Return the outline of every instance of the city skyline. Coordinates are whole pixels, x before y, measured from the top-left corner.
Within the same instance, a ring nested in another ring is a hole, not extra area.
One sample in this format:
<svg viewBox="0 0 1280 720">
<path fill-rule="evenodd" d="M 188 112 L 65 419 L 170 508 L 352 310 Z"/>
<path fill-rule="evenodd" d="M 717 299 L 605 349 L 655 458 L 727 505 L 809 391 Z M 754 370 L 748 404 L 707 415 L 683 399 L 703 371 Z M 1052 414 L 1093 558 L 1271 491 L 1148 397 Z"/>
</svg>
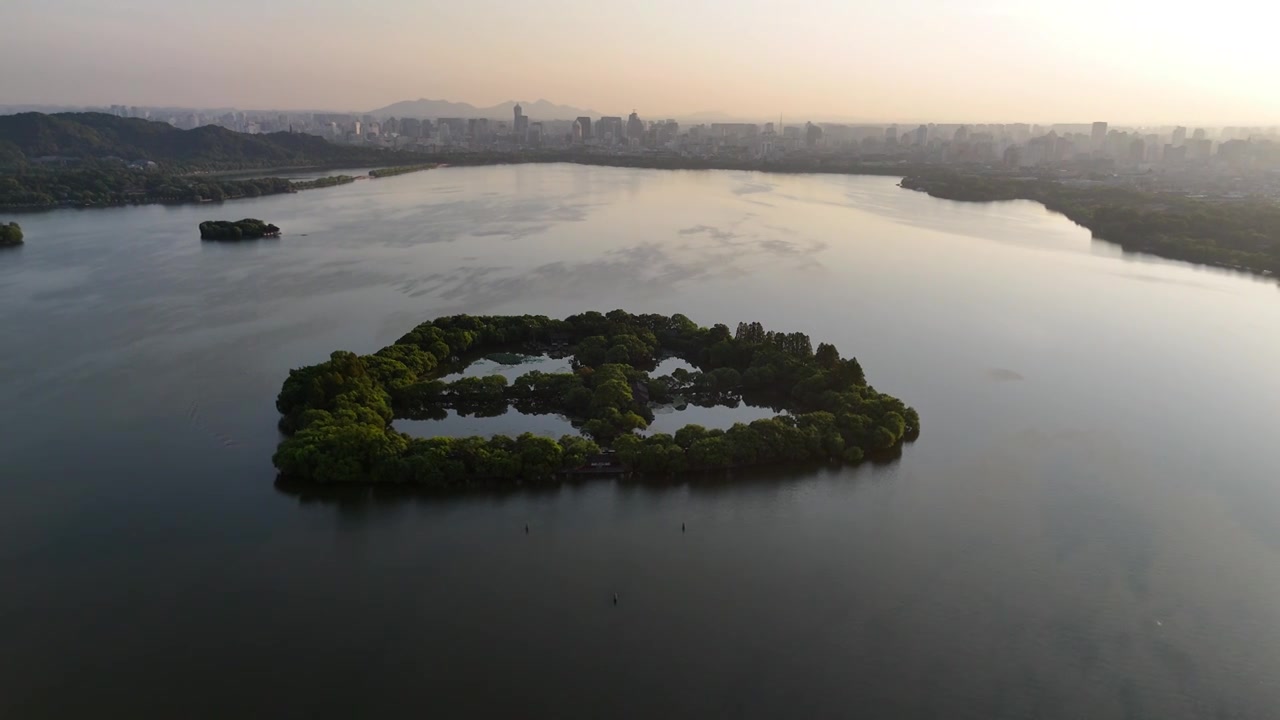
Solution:
<svg viewBox="0 0 1280 720">
<path fill-rule="evenodd" d="M 478 106 L 473 103 L 427 100 L 423 101 L 471 106 L 475 111 L 466 113 L 453 112 L 403 113 L 391 108 L 412 101 L 402 101 L 374 109 L 255 107 L 112 103 L 94 104 L 0 103 L 0 115 L 27 112 L 49 113 L 82 112 L 98 112 L 172 122 L 176 114 L 194 113 L 211 119 L 222 113 L 237 113 L 249 116 L 271 116 L 285 114 L 297 117 L 328 114 L 382 118 L 394 117 L 432 120 L 448 117 L 496 120 L 510 117 L 513 106 L 527 107 L 540 103 L 563 108 L 561 113 L 524 113 L 530 120 L 570 122 L 583 115 L 595 118 L 609 115 L 608 111 L 582 108 L 541 99 L 532 102 L 525 100 L 508 100 L 489 106 Z M 1016 118 L 977 120 L 957 120 L 948 118 L 872 119 L 837 118 L 782 111 L 764 116 L 738 116 L 723 112 L 675 113 L 647 112 L 633 103 L 624 110 L 614 109 L 615 113 L 625 116 L 635 112 L 649 120 L 675 119 L 690 124 L 741 123 L 803 126 L 807 123 L 861 127 L 898 127 L 907 133 L 920 125 L 944 127 L 1022 125 L 1049 127 L 1090 126 L 1100 122 L 1113 128 L 1152 130 L 1186 127 L 1220 130 L 1226 128 L 1250 128 L 1269 131 L 1280 129 L 1280 120 L 1272 122 L 1209 122 L 1187 121 L 1130 122 L 1081 117 L 1052 118 L 1039 120 Z"/>
<path fill-rule="evenodd" d="M 1280 125 L 1280 97 L 1266 90 L 1280 71 L 1280 58 L 1269 52 L 1268 33 L 1280 10 L 1228 1 L 1214 6 L 1214 17 L 1235 18 L 1230 33 L 1212 33 L 1192 14 L 1167 3 L 1082 0 L 1063 7 L 1036 8 L 1007 0 L 992 0 L 960 10 L 938 0 L 916 0 L 891 6 L 823 0 L 788 8 L 711 2 L 694 5 L 659 0 L 640 10 L 583 18 L 580 8 L 563 0 L 550 0 L 535 13 L 476 14 L 463 5 L 389 0 L 367 13 L 330 0 L 260 4 L 239 0 L 172 5 L 155 0 L 126 0 L 108 5 L 75 0 L 53 4 L 18 0 L 0 34 L 0 82 L 9 103 L 56 105 L 127 105 L 361 111 L 417 97 L 447 97 L 481 106 L 540 96 L 614 114 L 641 107 L 647 116 L 688 117 L 709 113 L 755 121 L 786 116 L 841 122 L 1089 122 L 1101 117 L 1125 125 Z M 191 38 L 242 35 L 247 28 L 267 42 L 242 53 Z"/>
</svg>

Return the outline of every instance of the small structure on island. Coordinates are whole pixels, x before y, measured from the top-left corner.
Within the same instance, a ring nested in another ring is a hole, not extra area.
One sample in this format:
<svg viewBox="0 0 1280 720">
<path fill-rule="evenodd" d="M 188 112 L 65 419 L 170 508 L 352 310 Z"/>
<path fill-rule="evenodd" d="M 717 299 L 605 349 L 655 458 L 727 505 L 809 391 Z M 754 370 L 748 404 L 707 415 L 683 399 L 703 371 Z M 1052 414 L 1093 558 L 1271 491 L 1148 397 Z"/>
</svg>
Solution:
<svg viewBox="0 0 1280 720">
<path fill-rule="evenodd" d="M 587 456 L 583 464 L 566 472 L 566 474 L 587 475 L 624 475 L 631 471 L 621 460 L 615 451 L 607 449 L 597 454 Z"/>
</svg>

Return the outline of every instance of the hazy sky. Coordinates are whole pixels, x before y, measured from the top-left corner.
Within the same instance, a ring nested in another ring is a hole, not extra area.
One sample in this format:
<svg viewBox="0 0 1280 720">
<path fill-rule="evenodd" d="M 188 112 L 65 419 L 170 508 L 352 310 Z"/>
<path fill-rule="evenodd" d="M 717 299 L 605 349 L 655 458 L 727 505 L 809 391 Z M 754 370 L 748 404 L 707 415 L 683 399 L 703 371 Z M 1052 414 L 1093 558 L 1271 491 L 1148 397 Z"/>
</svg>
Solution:
<svg viewBox="0 0 1280 720">
<path fill-rule="evenodd" d="M 1276 49 L 1280 7 L 1272 1 L 1087 0 L 1047 3 L 1030 0 L 771 0 L 546 0 L 528 1 L 417 0 L 0 0 L 0 103 L 109 104 L 370 110 L 402 99 L 440 98 L 488 105 L 510 99 L 547 99 L 612 114 L 637 109 L 647 117 L 720 110 L 737 116 L 910 121 L 1109 121 L 1120 123 L 1280 124 L 1280 51 Z"/>
</svg>

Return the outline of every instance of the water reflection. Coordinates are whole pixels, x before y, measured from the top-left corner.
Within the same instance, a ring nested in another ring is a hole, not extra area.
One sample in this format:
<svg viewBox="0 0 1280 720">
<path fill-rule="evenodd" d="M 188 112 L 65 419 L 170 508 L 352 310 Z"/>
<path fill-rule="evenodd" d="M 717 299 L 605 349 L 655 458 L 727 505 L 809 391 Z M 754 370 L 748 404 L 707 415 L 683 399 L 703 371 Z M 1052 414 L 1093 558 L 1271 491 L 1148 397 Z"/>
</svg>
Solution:
<svg viewBox="0 0 1280 720">
<path fill-rule="evenodd" d="M 737 423 L 749 423 L 755 420 L 772 418 L 782 413 L 772 408 L 754 406 L 739 402 L 734 406 L 722 405 L 706 407 L 690 404 L 678 406 L 661 406 L 653 408 L 654 420 L 642 434 L 668 433 L 673 434 L 685 425 L 696 424 L 709 429 L 727 430 Z"/>
<path fill-rule="evenodd" d="M 559 414 L 527 414 L 505 403 L 488 408 L 470 408 L 463 412 L 450 408 L 439 408 L 428 417 L 397 419 L 394 423 L 396 429 L 414 437 L 427 438 L 436 436 L 457 437 L 504 435 L 515 436 L 525 432 L 552 438 L 582 434 L 569 418 Z M 641 434 L 674 433 L 687 424 L 697 424 L 709 429 L 727 430 L 735 424 L 774 417 L 786 410 L 734 400 L 722 405 L 702 406 L 686 402 L 650 406 L 654 419 Z M 446 383 L 465 378 L 501 375 L 511 383 L 528 372 L 573 373 L 572 356 L 556 357 L 515 353 L 499 353 L 477 358 L 439 378 Z M 649 374 L 654 378 L 669 375 L 678 370 L 696 373 L 697 367 L 678 357 L 667 357 L 658 361 Z"/>
<path fill-rule="evenodd" d="M 705 496 L 749 492 L 753 489 L 773 491 L 821 478 L 839 478 L 856 483 L 859 474 L 839 465 L 810 463 L 797 465 L 756 467 L 737 470 L 686 474 L 679 477 L 607 477 L 573 476 L 555 482 L 514 485 L 507 483 L 460 488 L 440 489 L 394 484 L 358 485 L 337 485 L 293 484 L 277 478 L 274 487 L 281 494 L 297 499 L 300 504 L 336 506 L 344 511 L 392 506 L 402 503 L 446 506 L 450 503 L 500 503 L 523 498 L 553 498 L 564 493 L 577 493 L 588 487 L 612 487 L 623 493 L 643 493 L 656 496 L 676 492 Z M 868 460 L 868 467 L 887 465 L 901 459 L 901 448 Z"/>
<path fill-rule="evenodd" d="M 1280 310 L 1274 282 L 1128 255 L 1032 204 L 981 206 L 947 203 L 894 187 L 894 179 L 541 166 L 449 169 L 225 205 L 239 217 L 261 217 L 286 229 L 278 244 L 202 244 L 195 229 L 210 208 L 153 206 L 34 214 L 21 220 L 29 242 L 0 263 L 0 407 L 18 421 L 0 435 L 0 517 L 1 717 L 163 716 L 191 704 L 191 678 L 222 678 L 202 712 L 210 716 L 398 714 L 425 704 L 451 716 L 521 716 L 581 694 L 573 715 L 796 716 L 936 717 L 1263 718 L 1280 706 L 1280 536 L 1276 454 Z M 272 488 L 278 414 L 272 402 L 288 369 L 321 361 L 335 348 L 374 353 L 425 319 L 458 312 L 565 315 L 614 309 L 688 315 L 701 325 L 759 320 L 771 329 L 800 330 L 858 357 L 875 384 L 920 409 L 927 433 L 896 462 L 662 483 L 596 482 L 442 498 L 391 487 L 326 489 L 285 497 Z M 206 428 L 186 416 L 197 400 Z"/>
<path fill-rule="evenodd" d="M 572 361 L 569 357 L 555 358 L 544 355 L 525 355 L 513 353 L 506 353 L 482 357 L 474 360 L 461 369 L 441 377 L 440 380 L 447 383 L 469 377 L 481 377 L 501 375 L 510 383 L 525 374 L 536 371 L 546 373 L 573 373 Z"/>
<path fill-rule="evenodd" d="M 489 416 L 463 415 L 451 408 L 445 410 L 443 419 L 396 419 L 393 424 L 395 429 L 414 437 L 427 438 L 439 436 L 454 437 L 505 435 L 514 437 L 526 432 L 545 437 L 557 438 L 567 435 L 576 435 L 580 432 L 563 415 L 545 414 L 534 415 L 522 413 L 507 406 L 500 414 Z"/>
</svg>

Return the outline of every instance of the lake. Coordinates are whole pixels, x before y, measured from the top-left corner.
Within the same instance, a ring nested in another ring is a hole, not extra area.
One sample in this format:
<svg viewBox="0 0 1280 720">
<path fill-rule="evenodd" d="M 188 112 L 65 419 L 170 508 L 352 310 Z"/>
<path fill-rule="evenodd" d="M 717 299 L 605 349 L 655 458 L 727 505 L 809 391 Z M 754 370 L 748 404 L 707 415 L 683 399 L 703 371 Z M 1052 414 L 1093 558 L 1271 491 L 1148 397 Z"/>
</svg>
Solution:
<svg viewBox="0 0 1280 720">
<path fill-rule="evenodd" d="M 0 407 L 4 407 L 0 517 L 0 717 L 478 717 L 1254 718 L 1280 708 L 1280 464 L 1275 449 L 1280 401 L 1280 293 L 1275 282 L 1122 252 L 1035 203 L 959 204 L 896 188 L 895 179 L 530 165 L 444 169 L 217 206 L 154 206 L 22 215 L 27 245 L 0 253 Z M 924 434 L 893 463 L 848 469 L 789 470 L 654 486 L 598 481 L 548 491 L 437 497 L 364 489 L 300 496 L 275 489 L 270 458 L 278 439 L 274 398 L 290 368 L 322 361 L 333 349 L 374 352 L 424 320 L 446 314 L 569 313 L 617 308 L 806 333 L 859 359 L 872 383 L 919 409 Z M 232 244 L 200 242 L 199 221 L 257 217 L 283 227 L 283 238 Z"/>
</svg>

